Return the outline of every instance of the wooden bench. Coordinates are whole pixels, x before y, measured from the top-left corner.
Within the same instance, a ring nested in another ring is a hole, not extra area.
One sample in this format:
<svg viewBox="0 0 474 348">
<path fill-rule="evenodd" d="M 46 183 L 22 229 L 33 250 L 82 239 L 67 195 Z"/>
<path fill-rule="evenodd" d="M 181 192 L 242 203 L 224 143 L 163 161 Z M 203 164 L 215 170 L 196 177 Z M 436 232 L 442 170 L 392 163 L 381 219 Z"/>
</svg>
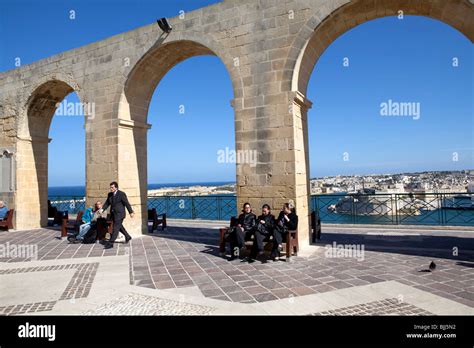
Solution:
<svg viewBox="0 0 474 348">
<path fill-rule="evenodd" d="M 148 221 L 150 221 L 153 223 L 151 233 L 152 233 L 156 230 L 159 225 L 162 225 L 162 230 L 163 230 L 167 227 L 166 214 L 166 213 L 161 214 L 157 214 L 157 212 L 155 208 L 148 210 Z"/>
<path fill-rule="evenodd" d="M 10 230 L 8 229 L 13 229 L 13 219 L 14 209 L 9 209 L 7 213 L 6 218 L 2 220 L 0 220 L 0 228 L 6 228 L 6 231 Z"/>
<path fill-rule="evenodd" d="M 75 220 L 69 220 L 68 214 L 67 212 L 63 215 L 61 229 L 61 237 L 67 237 L 69 229 L 70 230 L 72 230 L 78 233 L 79 231 L 79 227 L 82 223 L 82 221 L 83 211 L 79 211 Z"/>
<path fill-rule="evenodd" d="M 298 251 L 298 235 L 297 230 L 289 230 L 286 235 L 286 239 L 282 242 L 285 244 L 285 250 L 286 260 L 289 261 L 292 255 L 297 255 Z M 237 225 L 237 217 L 231 217 L 230 224 L 231 227 L 220 228 L 220 242 L 219 247 L 220 255 L 223 256 L 225 255 L 226 247 L 226 243 L 230 242 L 229 238 L 225 237 L 226 232 Z M 273 236 L 270 236 L 265 239 L 265 249 L 267 249 L 267 245 L 270 245 L 270 243 L 273 243 Z M 253 245 L 254 234 L 250 241 L 246 241 L 245 245 L 249 250 Z"/>
</svg>

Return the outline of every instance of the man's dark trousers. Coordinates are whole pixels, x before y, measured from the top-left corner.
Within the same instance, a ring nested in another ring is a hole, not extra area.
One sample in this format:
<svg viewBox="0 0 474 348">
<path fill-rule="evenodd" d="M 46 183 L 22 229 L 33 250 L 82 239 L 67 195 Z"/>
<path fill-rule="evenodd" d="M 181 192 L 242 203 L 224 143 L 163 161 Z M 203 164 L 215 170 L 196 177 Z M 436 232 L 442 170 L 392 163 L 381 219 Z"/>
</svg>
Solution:
<svg viewBox="0 0 474 348">
<path fill-rule="evenodd" d="M 113 243 L 116 239 L 118 236 L 119 231 L 124 235 L 126 239 L 130 239 L 130 236 L 123 225 L 122 226 L 124 218 L 122 217 L 115 217 L 113 213 L 111 217 L 113 222 L 113 227 L 112 234 L 109 240 L 109 242 Z"/>
<path fill-rule="evenodd" d="M 112 234 L 109 240 L 109 243 L 113 243 L 118 236 L 119 231 L 123 234 L 127 240 L 131 238 L 127 231 L 122 225 L 126 215 L 125 209 L 127 209 L 129 213 L 132 213 L 133 211 L 129 203 L 126 194 L 122 191 L 118 190 L 114 193 L 110 192 L 105 203 L 103 207 L 104 210 L 111 206 L 111 218 L 113 222 L 113 229 Z"/>
</svg>

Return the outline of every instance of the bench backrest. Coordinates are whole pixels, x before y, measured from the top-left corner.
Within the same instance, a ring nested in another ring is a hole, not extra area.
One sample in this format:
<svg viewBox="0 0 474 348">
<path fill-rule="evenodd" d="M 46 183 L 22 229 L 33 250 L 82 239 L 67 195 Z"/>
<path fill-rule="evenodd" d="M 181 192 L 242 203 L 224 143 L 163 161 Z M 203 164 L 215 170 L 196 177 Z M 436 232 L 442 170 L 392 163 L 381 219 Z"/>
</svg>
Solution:
<svg viewBox="0 0 474 348">
<path fill-rule="evenodd" d="M 156 208 L 152 208 L 154 209 L 148 209 L 148 220 L 153 220 L 153 222 L 156 218 L 157 220 L 157 215 Z"/>
<path fill-rule="evenodd" d="M 234 227 L 237 226 L 238 222 L 238 218 L 234 216 L 233 215 L 230 219 L 230 227 Z"/>
<path fill-rule="evenodd" d="M 14 209 L 9 209 L 7 213 L 6 218 L 5 220 L 10 221 L 14 220 L 13 219 Z"/>
<path fill-rule="evenodd" d="M 84 212 L 83 211 L 79 211 L 77 215 L 76 222 L 81 223 L 82 221 L 82 217 Z"/>
</svg>

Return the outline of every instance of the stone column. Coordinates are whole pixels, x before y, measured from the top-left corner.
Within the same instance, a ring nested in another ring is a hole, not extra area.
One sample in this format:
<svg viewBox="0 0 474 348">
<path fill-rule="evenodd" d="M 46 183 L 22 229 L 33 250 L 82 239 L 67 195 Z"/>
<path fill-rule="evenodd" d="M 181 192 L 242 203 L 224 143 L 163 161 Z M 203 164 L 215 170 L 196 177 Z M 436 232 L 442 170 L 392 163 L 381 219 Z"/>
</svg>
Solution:
<svg viewBox="0 0 474 348">
<path fill-rule="evenodd" d="M 238 164 L 237 169 L 237 198 L 238 209 L 247 201 L 251 203 L 256 212 L 260 212 L 261 206 L 265 203 L 269 204 L 276 215 L 285 202 L 294 201 L 299 219 L 299 228 L 300 248 L 310 244 L 309 173 L 307 123 L 307 110 L 312 104 L 299 93 L 293 91 L 276 94 L 245 99 L 240 103 L 235 103 L 236 109 L 236 151 L 257 151 L 257 162 L 255 166 L 248 163 Z"/>
<path fill-rule="evenodd" d="M 16 174 L 15 217 L 16 215 L 15 226 L 16 229 L 31 229 L 47 226 L 48 175 L 48 145 L 51 139 L 44 137 L 18 137 L 16 145 Z"/>
<path fill-rule="evenodd" d="M 147 133 L 152 125 L 131 120 L 119 119 L 118 128 L 118 180 L 121 190 L 126 193 L 134 211 L 135 215 L 132 220 L 128 215 L 123 225 L 133 235 L 139 235 L 148 231 L 147 226 Z"/>
<path fill-rule="evenodd" d="M 87 204 L 92 205 L 98 200 L 104 202 L 109 191 L 110 182 L 117 181 L 120 189 L 126 193 L 135 215 L 133 219 L 127 214 L 124 225 L 128 232 L 133 235 L 139 235 L 147 232 L 147 131 L 151 126 L 127 119 L 119 119 L 94 122 L 94 125 L 86 125 L 87 154 L 86 158 Z"/>
<path fill-rule="evenodd" d="M 311 243 L 311 227 L 310 223 L 311 205 L 310 172 L 309 147 L 307 113 L 313 104 L 299 92 L 292 92 L 293 101 L 292 105 L 294 138 L 294 143 L 292 147 L 295 154 L 295 172 L 296 180 L 295 201 L 299 218 L 302 223 L 299 229 L 299 236 L 300 246 L 304 246 Z"/>
</svg>

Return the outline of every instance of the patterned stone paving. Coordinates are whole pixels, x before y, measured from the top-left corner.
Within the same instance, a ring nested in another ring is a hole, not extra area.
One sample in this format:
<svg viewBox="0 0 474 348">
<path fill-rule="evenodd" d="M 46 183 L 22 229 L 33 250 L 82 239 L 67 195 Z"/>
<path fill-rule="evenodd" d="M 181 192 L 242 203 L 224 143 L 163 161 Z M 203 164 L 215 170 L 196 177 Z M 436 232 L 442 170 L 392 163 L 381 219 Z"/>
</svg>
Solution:
<svg viewBox="0 0 474 348">
<path fill-rule="evenodd" d="M 84 315 L 209 315 L 214 309 L 210 307 L 192 304 L 171 300 L 158 298 L 140 294 L 131 293 L 126 296 L 115 299 L 95 310 L 85 312 Z"/>
<path fill-rule="evenodd" d="M 129 246 L 118 242 L 114 248 L 105 250 L 103 246 L 98 243 L 94 244 L 70 244 L 65 240 L 59 239 L 60 231 L 53 229 L 39 229 L 37 230 L 21 231 L 12 233 L 4 232 L 0 232 L 0 244 L 6 244 L 7 242 L 11 245 L 37 245 L 38 253 L 36 260 L 40 261 L 43 260 L 64 259 L 107 256 L 126 255 Z M 20 258 L 0 258 L 0 262 L 21 262 L 30 261 L 30 259 Z"/>
<path fill-rule="evenodd" d="M 95 277 L 99 264 L 100 263 L 80 263 L 76 264 L 69 264 L 50 266 L 40 266 L 34 267 L 16 268 L 0 270 L 0 275 L 5 274 L 12 274 L 38 272 L 49 271 L 58 271 L 70 269 L 76 269 L 69 283 L 58 300 L 64 300 L 82 298 L 86 298 L 89 293 Z M 33 312 L 48 311 L 52 310 L 57 301 L 50 301 L 46 302 L 41 302 L 0 307 L 0 315 L 8 315 L 21 314 Z"/>
<path fill-rule="evenodd" d="M 24 232 L 0 233 L 0 243 L 8 242 L 22 244 L 39 243 L 39 260 L 116 255 L 130 255 L 130 283 L 146 288 L 167 289 L 197 286 L 204 296 L 215 299 L 245 303 L 254 303 L 325 292 L 362 285 L 392 280 L 456 301 L 474 308 L 474 251 L 472 237 L 422 236 L 374 236 L 361 233 L 331 232 L 327 227 L 320 245 L 324 246 L 333 242 L 363 244 L 365 248 L 364 261 L 353 258 L 331 258 L 325 256 L 325 248 L 320 248 L 310 258 L 292 257 L 293 262 L 243 263 L 238 260 L 230 262 L 218 255 L 218 230 L 204 228 L 170 227 L 164 231 L 134 239 L 127 245 L 116 243 L 113 249 L 106 250 L 99 244 L 86 245 L 72 244 L 56 238 L 59 232 L 45 229 Z M 80 278 L 90 285 L 92 269 L 86 269 Z M 439 267 L 433 272 L 423 272 L 433 259 Z M 83 296 L 89 291 L 90 286 L 84 285 L 78 292 Z M 453 257 L 453 246 L 458 249 L 459 254 Z M 2 262 L 14 262 L 19 260 L 5 258 Z M 71 298 L 72 294 L 67 293 L 65 298 Z"/>
<path fill-rule="evenodd" d="M 290 297 L 331 291 L 344 288 L 392 280 L 474 307 L 474 254 L 465 251 L 464 246 L 472 244 L 472 238 L 465 241 L 460 239 L 439 241 L 430 237 L 423 244 L 423 238 L 415 237 L 416 243 L 410 243 L 406 235 L 403 242 L 398 242 L 392 235 L 386 238 L 370 236 L 357 242 L 365 244 L 366 249 L 363 262 L 353 258 L 327 258 L 323 247 L 309 258 L 294 257 L 292 263 L 280 262 L 262 264 L 257 262 L 252 264 L 243 263 L 238 260 L 230 262 L 218 256 L 217 230 L 190 228 L 169 228 L 153 237 L 146 237 L 134 241 L 131 253 L 132 283 L 144 287 L 161 289 L 197 286 L 206 297 L 223 300 L 246 303 L 262 302 Z M 339 238 L 335 235 L 327 234 L 321 245 L 348 240 L 354 243 L 356 236 Z M 432 259 L 439 265 L 434 272 L 425 272 Z M 456 257 L 451 256 L 453 245 L 457 246 L 460 251 Z M 436 240 L 435 249 L 430 249 L 430 240 Z M 416 244 L 422 248 L 415 251 L 411 246 Z"/>
<path fill-rule="evenodd" d="M 83 298 L 87 297 L 89 293 L 93 283 L 99 264 L 100 263 L 87 263 L 76 265 L 77 270 L 73 276 L 65 290 L 61 295 L 60 300 Z M 73 264 L 68 266 L 74 266 Z"/>
<path fill-rule="evenodd" d="M 0 307 L 0 315 L 17 315 L 35 312 L 44 312 L 52 310 L 57 301 L 48 301 L 46 302 L 39 302 L 24 304 L 13 305 Z"/>
<path fill-rule="evenodd" d="M 397 298 L 391 298 L 378 301 L 375 301 L 358 305 L 341 308 L 334 310 L 325 311 L 312 314 L 316 316 L 320 315 L 335 316 L 368 316 L 391 315 L 403 316 L 412 315 L 434 315 L 431 313 L 415 306 L 404 302 L 400 302 Z"/>
</svg>

